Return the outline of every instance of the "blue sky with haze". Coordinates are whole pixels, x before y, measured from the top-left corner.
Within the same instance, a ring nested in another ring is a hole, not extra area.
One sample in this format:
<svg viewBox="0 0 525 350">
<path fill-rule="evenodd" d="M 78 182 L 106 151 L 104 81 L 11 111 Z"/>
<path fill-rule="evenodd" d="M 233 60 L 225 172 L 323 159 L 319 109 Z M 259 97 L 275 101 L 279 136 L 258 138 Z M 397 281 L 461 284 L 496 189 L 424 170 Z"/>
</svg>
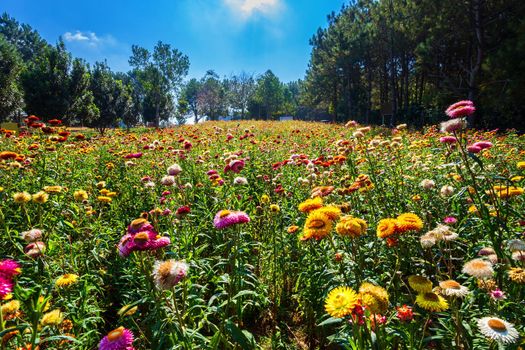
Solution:
<svg viewBox="0 0 525 350">
<path fill-rule="evenodd" d="M 309 40 L 318 28 L 326 26 L 326 15 L 332 11 L 338 11 L 346 1 L 342 0 L 152 0 L 148 1 L 118 0 L 65 1 L 61 0 L 0 0 L 0 12 L 6 12 L 21 22 L 29 24 L 51 43 L 55 43 L 58 37 L 62 36 L 68 49 L 77 57 L 85 58 L 89 63 L 106 59 L 111 68 L 118 71 L 127 71 L 129 67 L 127 62 L 131 51 L 131 45 L 135 44 L 151 49 L 158 40 L 169 43 L 190 57 L 190 76 L 199 78 L 209 69 L 213 69 L 221 76 L 243 71 L 259 74 L 270 68 L 285 82 L 304 77 L 310 54 Z"/>
</svg>

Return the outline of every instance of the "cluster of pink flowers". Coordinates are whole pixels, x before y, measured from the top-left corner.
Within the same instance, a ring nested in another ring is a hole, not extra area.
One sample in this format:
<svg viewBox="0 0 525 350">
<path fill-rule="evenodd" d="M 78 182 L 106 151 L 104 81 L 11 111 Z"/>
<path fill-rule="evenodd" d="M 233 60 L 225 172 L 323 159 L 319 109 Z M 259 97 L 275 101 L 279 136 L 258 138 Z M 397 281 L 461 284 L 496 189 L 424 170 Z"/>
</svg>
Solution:
<svg viewBox="0 0 525 350">
<path fill-rule="evenodd" d="M 2 300 L 8 295 L 12 292 L 14 284 L 13 280 L 15 276 L 21 273 L 20 265 L 15 261 L 10 259 L 0 260 L 0 300 Z"/>
<path fill-rule="evenodd" d="M 214 224 L 215 228 L 219 229 L 223 229 L 232 226 L 236 224 L 248 223 L 250 220 L 249 216 L 244 212 L 240 211 L 220 210 L 215 216 L 214 220 Z"/>
<path fill-rule="evenodd" d="M 157 233 L 152 225 L 145 219 L 135 219 L 128 227 L 127 232 L 121 239 L 118 245 L 119 254 L 123 257 L 127 257 L 134 251 L 138 251 L 155 250 L 166 246 L 170 244 L 170 240 L 169 237 L 162 237 Z"/>
<path fill-rule="evenodd" d="M 41 241 L 42 237 L 42 231 L 39 229 L 30 229 L 32 230 L 21 232 L 21 236 L 25 241 L 29 243 L 24 249 L 26 255 L 32 258 L 36 258 L 43 255 L 46 249 L 45 243 Z"/>
</svg>

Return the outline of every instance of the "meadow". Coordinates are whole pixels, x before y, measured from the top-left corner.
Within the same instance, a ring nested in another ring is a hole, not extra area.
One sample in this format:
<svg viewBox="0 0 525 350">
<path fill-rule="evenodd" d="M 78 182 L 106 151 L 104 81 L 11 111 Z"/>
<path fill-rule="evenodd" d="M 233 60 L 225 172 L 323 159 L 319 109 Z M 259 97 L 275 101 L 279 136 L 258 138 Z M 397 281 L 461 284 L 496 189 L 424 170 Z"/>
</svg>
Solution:
<svg viewBox="0 0 525 350">
<path fill-rule="evenodd" d="M 93 130 L 70 130 L 57 119 L 44 123 L 31 116 L 25 121 L 29 129 L 18 136 L 4 129 L 0 138 L 0 300 L 0 349 L 89 349 L 116 350 L 143 349 L 519 349 L 524 333 L 525 282 L 524 199 L 525 154 L 524 137 L 514 132 L 468 130 L 464 118 L 474 110 L 465 102 L 443 113 L 444 124 L 413 132 L 403 125 L 394 128 L 366 127 L 353 122 L 342 125 L 295 121 L 281 122 L 210 122 L 167 129 L 109 130 L 102 135 Z"/>
</svg>

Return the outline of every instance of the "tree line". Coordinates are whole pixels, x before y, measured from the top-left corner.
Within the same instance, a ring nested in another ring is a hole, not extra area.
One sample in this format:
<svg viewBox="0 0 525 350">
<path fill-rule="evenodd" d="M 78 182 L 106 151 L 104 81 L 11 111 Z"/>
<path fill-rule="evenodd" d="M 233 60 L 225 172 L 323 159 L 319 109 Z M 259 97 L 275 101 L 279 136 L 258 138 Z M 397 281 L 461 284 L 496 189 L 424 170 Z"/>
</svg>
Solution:
<svg viewBox="0 0 525 350">
<path fill-rule="evenodd" d="M 435 122 L 442 118 L 442 108 L 454 101 L 465 99 L 473 100 L 478 108 L 474 124 L 481 127 L 507 127 L 525 129 L 525 107 L 521 102 L 525 97 L 525 5 L 522 0 L 357 0 L 343 6 L 341 10 L 328 16 L 328 26 L 318 30 L 311 40 L 312 51 L 304 86 L 303 102 L 329 111 L 334 121 L 353 119 L 368 123 L 394 124 L 404 122 L 419 125 Z"/>
<path fill-rule="evenodd" d="M 158 126 L 176 122 L 182 124 L 190 117 L 194 123 L 204 119 L 217 120 L 221 117 L 270 119 L 280 115 L 295 115 L 298 105 L 301 81 L 284 83 L 270 70 L 258 76 L 244 72 L 228 77 L 220 77 L 211 69 L 200 79 L 194 78 L 184 82 L 188 73 L 190 62 L 187 56 L 170 45 L 159 41 L 152 51 L 133 44 L 129 64 L 131 68 L 129 72 L 113 72 L 105 61 L 90 65 L 80 58 L 74 58 L 67 50 L 61 37 L 55 45 L 48 44 L 30 25 L 20 23 L 5 13 L 0 18 L 0 121 L 12 120 L 19 121 L 25 114 L 36 115 L 45 121 L 58 118 L 71 125 L 98 127 L 102 131 L 109 127 L 120 125 L 130 127 L 141 124 Z"/>
</svg>

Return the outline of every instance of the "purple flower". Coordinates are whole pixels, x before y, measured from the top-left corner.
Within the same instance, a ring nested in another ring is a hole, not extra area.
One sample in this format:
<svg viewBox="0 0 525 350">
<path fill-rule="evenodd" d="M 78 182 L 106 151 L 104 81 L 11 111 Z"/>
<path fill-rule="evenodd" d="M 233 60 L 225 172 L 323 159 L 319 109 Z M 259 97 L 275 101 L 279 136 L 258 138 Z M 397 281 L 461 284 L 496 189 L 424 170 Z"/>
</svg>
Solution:
<svg viewBox="0 0 525 350">
<path fill-rule="evenodd" d="M 100 341 L 98 350 L 134 350 L 132 344 L 134 340 L 134 336 L 131 331 L 122 327 L 120 327 L 110 332 Z"/>
<path fill-rule="evenodd" d="M 224 170 L 225 173 L 229 171 L 231 171 L 235 173 L 238 173 L 244 168 L 245 164 L 244 160 L 243 160 L 235 159 L 237 160 L 233 160 L 227 165 L 226 166 Z"/>
<path fill-rule="evenodd" d="M 214 225 L 217 229 L 221 229 L 226 228 L 232 226 L 236 224 L 248 223 L 250 220 L 249 216 L 244 212 L 240 211 L 220 210 L 216 215 L 214 219 Z"/>
</svg>

